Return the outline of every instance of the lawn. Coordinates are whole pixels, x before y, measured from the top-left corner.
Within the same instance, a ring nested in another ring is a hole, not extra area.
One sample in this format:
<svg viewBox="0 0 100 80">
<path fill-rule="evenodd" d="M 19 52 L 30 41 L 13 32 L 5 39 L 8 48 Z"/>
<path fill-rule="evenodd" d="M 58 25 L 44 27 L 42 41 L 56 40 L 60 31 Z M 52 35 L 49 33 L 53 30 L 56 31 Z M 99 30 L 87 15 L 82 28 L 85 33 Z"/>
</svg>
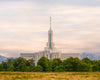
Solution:
<svg viewBox="0 0 100 80">
<path fill-rule="evenodd" d="M 32 72 L 0 72 L 0 80 L 100 80 L 100 73 L 98 72 L 64 72 L 58 73 L 60 72 L 50 73 L 41 73 L 43 72 L 39 73 L 35 72 L 36 73 Z"/>
</svg>

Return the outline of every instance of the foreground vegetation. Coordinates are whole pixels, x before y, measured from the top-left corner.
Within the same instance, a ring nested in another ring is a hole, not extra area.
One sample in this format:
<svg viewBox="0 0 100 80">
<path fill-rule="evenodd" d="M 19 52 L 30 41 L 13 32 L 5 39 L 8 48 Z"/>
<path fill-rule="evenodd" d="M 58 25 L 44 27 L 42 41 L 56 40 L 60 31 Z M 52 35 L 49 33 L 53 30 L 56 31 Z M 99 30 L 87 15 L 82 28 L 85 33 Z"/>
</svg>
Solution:
<svg viewBox="0 0 100 80">
<path fill-rule="evenodd" d="M 40 73 L 34 72 L 36 73 L 30 72 L 0 72 L 0 80 L 100 80 L 100 73 L 98 72 L 60 72 L 58 73 L 59 72 L 51 73 L 42 73 L 38 72 Z"/>
<path fill-rule="evenodd" d="M 63 60 L 63 61 L 58 58 L 51 60 L 48 59 L 44 57 L 40 58 L 37 64 L 37 66 L 35 66 L 34 61 L 33 59 L 27 60 L 23 58 L 19 57 L 20 58 L 13 59 L 9 59 L 5 62 L 2 62 L 2 64 L 0 64 L 0 71 L 10 71 L 14 72 L 12 71 L 16 72 L 14 71 L 21 72 L 99 72 L 100 70 L 100 60 L 97 61 L 88 59 L 89 58 L 85 58 L 81 60 L 80 59 L 71 57 L 65 60 Z"/>
</svg>

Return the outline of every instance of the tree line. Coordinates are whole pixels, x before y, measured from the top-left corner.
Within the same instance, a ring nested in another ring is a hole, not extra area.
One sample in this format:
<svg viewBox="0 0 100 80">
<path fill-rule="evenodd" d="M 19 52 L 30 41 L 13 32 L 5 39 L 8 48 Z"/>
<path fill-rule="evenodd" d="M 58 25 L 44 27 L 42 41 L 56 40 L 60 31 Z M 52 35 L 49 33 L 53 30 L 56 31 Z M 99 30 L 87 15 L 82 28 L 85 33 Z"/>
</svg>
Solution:
<svg viewBox="0 0 100 80">
<path fill-rule="evenodd" d="M 25 58 L 19 57 L 20 58 L 12 59 L 6 59 L 8 60 L 4 62 L 4 60 L 0 65 L 0 71 L 12 71 L 27 72 L 96 72 L 98 71 L 99 73 L 100 69 L 100 60 L 91 60 L 87 58 L 85 58 L 81 60 L 79 58 L 75 58 L 71 57 L 66 59 L 67 60 L 61 60 L 60 58 L 56 58 L 52 60 L 47 59 L 46 57 L 43 57 L 39 59 L 37 64 L 35 67 L 34 61 L 33 59 L 27 60 Z"/>
</svg>

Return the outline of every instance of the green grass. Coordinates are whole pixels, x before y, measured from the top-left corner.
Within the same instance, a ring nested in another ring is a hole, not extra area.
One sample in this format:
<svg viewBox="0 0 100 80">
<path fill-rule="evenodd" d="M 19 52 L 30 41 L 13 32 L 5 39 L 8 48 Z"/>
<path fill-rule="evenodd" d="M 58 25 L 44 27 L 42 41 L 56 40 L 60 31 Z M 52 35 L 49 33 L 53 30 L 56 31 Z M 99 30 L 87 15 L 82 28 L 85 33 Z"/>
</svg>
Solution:
<svg viewBox="0 0 100 80">
<path fill-rule="evenodd" d="M 33 73 L 35 72 L 0 72 L 0 80 L 100 80 L 100 73 L 98 72 L 60 72 L 62 73 L 58 72 L 52 73 L 54 72 L 48 73 L 46 73 L 42 72 L 44 73 L 40 72 L 42 73 L 38 72 Z"/>
</svg>

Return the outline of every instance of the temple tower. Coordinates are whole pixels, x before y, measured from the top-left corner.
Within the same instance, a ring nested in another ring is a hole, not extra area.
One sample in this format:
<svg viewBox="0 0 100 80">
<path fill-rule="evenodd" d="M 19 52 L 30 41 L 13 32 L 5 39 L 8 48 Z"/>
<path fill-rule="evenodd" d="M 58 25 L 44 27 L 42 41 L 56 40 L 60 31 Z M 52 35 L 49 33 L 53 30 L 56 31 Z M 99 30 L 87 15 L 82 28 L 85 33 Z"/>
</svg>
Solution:
<svg viewBox="0 0 100 80">
<path fill-rule="evenodd" d="M 50 28 L 48 32 L 48 41 L 47 45 L 46 50 L 52 51 L 56 48 L 54 48 L 53 37 L 53 31 L 51 27 L 51 16 L 50 19 Z"/>
<path fill-rule="evenodd" d="M 53 49 L 53 32 L 51 28 L 51 16 L 50 19 L 50 30 L 48 32 L 48 47 L 49 49 Z"/>
</svg>

